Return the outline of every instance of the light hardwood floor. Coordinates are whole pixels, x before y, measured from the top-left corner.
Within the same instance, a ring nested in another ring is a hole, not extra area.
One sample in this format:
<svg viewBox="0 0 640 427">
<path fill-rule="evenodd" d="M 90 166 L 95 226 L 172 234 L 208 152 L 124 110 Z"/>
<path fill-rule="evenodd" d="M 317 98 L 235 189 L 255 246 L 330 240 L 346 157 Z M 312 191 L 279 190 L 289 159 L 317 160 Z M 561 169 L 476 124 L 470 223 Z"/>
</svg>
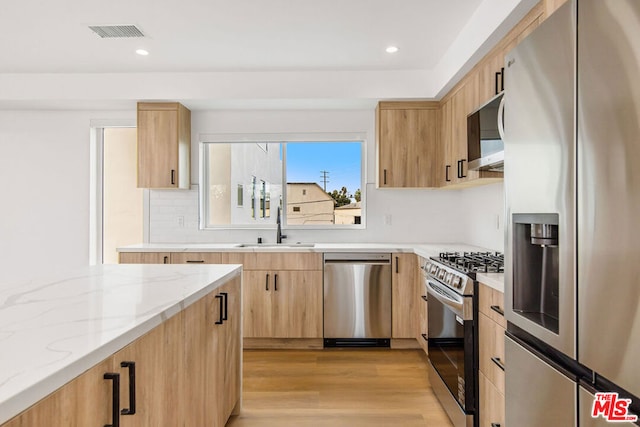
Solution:
<svg viewBox="0 0 640 427">
<path fill-rule="evenodd" d="M 451 427 L 449 420 L 437 400 L 429 384 L 426 368 L 426 357 L 422 350 L 327 349 L 317 350 L 245 350 L 243 368 L 243 407 L 240 415 L 232 417 L 227 424 L 228 427 L 259 427 L 282 426 L 311 427 L 325 426 L 338 427 L 378 426 L 435 427 Z"/>
</svg>

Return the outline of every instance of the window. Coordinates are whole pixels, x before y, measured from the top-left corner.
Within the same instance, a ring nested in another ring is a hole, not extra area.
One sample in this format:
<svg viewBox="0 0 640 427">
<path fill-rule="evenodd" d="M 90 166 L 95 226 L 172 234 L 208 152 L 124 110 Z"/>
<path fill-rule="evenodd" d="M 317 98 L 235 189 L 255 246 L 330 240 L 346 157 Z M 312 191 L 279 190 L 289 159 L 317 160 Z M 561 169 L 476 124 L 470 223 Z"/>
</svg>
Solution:
<svg viewBox="0 0 640 427">
<path fill-rule="evenodd" d="M 276 201 L 274 209 L 281 208 L 282 224 L 288 227 L 337 227 L 361 226 L 363 195 L 363 141 L 283 142 L 245 141 L 235 142 L 202 142 L 201 147 L 202 164 L 200 192 L 201 228 L 275 228 L 276 214 L 271 212 L 271 200 Z M 234 205 L 230 197 L 231 183 L 236 183 L 237 199 Z M 245 196 L 250 202 L 249 207 L 244 204 Z"/>
</svg>

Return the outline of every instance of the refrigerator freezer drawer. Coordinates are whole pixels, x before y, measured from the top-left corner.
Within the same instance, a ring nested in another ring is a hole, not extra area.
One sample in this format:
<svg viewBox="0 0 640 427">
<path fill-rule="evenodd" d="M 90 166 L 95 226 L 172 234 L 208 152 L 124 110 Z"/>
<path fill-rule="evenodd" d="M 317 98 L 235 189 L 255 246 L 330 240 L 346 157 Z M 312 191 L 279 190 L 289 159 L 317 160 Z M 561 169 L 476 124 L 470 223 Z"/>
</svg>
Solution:
<svg viewBox="0 0 640 427">
<path fill-rule="evenodd" d="M 576 417 L 577 411 L 577 383 L 563 374 L 548 363 L 532 353 L 507 336 L 505 344 L 506 359 L 509 361 L 506 370 L 505 399 L 506 414 L 504 423 L 508 426 L 529 427 L 577 427 Z"/>
</svg>

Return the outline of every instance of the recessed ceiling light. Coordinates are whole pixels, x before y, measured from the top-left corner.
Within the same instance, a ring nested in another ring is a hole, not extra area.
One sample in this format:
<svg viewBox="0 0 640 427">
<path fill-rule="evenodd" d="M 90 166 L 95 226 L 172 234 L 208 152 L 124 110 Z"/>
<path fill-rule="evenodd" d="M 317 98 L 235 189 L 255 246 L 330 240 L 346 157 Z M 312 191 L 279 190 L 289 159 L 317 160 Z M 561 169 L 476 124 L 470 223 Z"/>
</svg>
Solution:
<svg viewBox="0 0 640 427">
<path fill-rule="evenodd" d="M 389 53 L 395 53 L 399 51 L 398 47 L 394 46 L 390 46 L 386 48 L 386 52 Z"/>
<path fill-rule="evenodd" d="M 138 55 L 145 56 L 149 55 L 149 52 L 147 50 L 143 49 L 138 49 L 135 51 Z"/>
</svg>

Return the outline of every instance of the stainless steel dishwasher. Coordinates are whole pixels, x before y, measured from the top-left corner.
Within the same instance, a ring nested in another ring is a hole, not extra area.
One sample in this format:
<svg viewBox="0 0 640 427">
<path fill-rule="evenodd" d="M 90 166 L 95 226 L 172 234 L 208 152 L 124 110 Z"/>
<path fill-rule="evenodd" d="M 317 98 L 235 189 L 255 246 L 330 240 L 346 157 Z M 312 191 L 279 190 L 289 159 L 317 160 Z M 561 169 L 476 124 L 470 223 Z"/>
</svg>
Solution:
<svg viewBox="0 0 640 427">
<path fill-rule="evenodd" d="M 391 253 L 324 253 L 324 347 L 389 347 L 391 335 Z"/>
</svg>

